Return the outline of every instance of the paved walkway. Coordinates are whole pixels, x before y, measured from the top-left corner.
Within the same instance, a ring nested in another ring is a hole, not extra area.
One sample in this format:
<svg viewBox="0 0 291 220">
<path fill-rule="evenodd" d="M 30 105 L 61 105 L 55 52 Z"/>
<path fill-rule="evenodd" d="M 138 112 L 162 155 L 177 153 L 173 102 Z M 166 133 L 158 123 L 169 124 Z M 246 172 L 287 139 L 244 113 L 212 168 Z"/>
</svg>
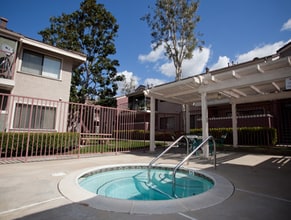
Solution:
<svg viewBox="0 0 291 220">
<path fill-rule="evenodd" d="M 183 220 L 192 219 L 229 219 L 233 220 L 248 219 L 262 219 L 266 220 L 271 219 L 290 219 L 291 213 L 291 157 L 284 157 L 268 155 L 257 155 L 233 153 L 219 153 L 218 166 L 216 172 L 208 161 L 197 159 L 192 159 L 188 166 L 213 172 L 226 178 L 233 183 L 235 188 L 233 195 L 219 204 L 206 208 L 200 210 L 161 215 L 143 215 L 109 212 L 95 209 L 88 206 L 84 203 L 73 203 L 60 193 L 58 188 L 58 184 L 61 180 L 65 176 L 75 171 L 102 165 L 132 163 L 147 163 L 157 154 L 140 152 L 134 154 L 132 153 L 80 159 L 10 164 L 4 164 L 0 165 L 0 219 L 70 219 L 74 220 L 80 219 L 84 220 L 91 219 L 116 219 L 120 220 L 124 219 L 128 220 L 135 219 L 141 220 L 146 219 L 179 219 Z M 169 154 L 166 158 L 160 161 L 162 163 L 176 164 L 178 160 L 181 160 L 181 155 L 177 154 Z"/>
</svg>

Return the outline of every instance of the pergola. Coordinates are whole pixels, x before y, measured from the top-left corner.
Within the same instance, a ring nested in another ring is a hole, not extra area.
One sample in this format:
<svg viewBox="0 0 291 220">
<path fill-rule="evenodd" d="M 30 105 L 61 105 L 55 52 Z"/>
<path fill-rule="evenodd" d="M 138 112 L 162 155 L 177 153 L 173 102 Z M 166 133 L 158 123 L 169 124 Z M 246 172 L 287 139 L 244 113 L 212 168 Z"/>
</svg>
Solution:
<svg viewBox="0 0 291 220">
<path fill-rule="evenodd" d="M 150 129 L 150 151 L 155 151 L 155 99 L 163 100 L 169 102 L 184 105 L 186 118 L 186 133 L 190 133 L 190 119 L 189 106 L 194 105 L 201 106 L 202 118 L 202 131 L 203 139 L 209 137 L 208 126 L 208 106 L 231 103 L 232 114 L 233 142 L 233 147 L 238 145 L 236 108 L 236 104 L 257 102 L 290 98 L 291 96 L 290 86 L 291 78 L 291 56 L 281 57 L 277 56 L 271 56 L 260 59 L 255 59 L 252 61 L 241 64 L 234 65 L 229 67 L 214 71 L 209 71 L 203 74 L 183 79 L 182 80 L 161 85 L 152 88 L 145 91 L 145 95 L 150 97 L 151 112 Z M 208 157 L 208 150 L 206 150 L 205 156 Z"/>
</svg>

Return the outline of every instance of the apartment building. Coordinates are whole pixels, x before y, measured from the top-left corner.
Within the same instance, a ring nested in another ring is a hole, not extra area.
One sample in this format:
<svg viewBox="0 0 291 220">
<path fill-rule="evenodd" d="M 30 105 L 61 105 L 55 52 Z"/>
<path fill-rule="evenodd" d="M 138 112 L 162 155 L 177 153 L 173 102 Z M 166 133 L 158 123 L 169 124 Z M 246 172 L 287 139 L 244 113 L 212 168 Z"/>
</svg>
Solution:
<svg viewBox="0 0 291 220">
<path fill-rule="evenodd" d="M 59 101 L 68 102 L 69 101 L 72 71 L 86 61 L 86 55 L 61 49 L 24 36 L 7 28 L 8 20 L 5 18 L 0 18 L 0 99 L 0 105 L 1 109 L 0 120 L 0 131 L 6 130 L 23 130 L 28 129 L 60 131 L 65 130 L 66 124 L 64 122 L 62 127 L 55 127 L 68 111 L 58 103 Z M 59 116 L 62 110 L 62 118 Z M 37 122 L 31 124 L 31 120 Z"/>
<path fill-rule="evenodd" d="M 155 126 L 155 131 L 186 131 L 186 127 L 191 128 L 202 128 L 203 118 L 203 113 L 208 112 L 206 117 L 209 128 L 232 128 L 234 119 L 236 123 L 236 127 L 263 127 L 276 128 L 278 135 L 278 144 L 287 145 L 291 145 L 291 41 L 272 55 L 260 58 L 255 58 L 247 62 L 231 65 L 227 67 L 207 72 L 184 79 L 177 82 L 172 82 L 150 88 L 140 87 L 134 92 L 124 97 L 119 97 L 120 102 L 124 107 L 127 100 L 127 108 L 144 112 L 145 116 L 140 118 L 140 120 L 145 120 L 146 128 L 149 129 L 151 106 L 151 98 L 154 98 Z M 202 109 L 201 93 L 205 90 L 207 109 Z M 232 116 L 234 106 L 236 118 Z M 186 111 L 189 117 L 187 122 Z"/>
</svg>

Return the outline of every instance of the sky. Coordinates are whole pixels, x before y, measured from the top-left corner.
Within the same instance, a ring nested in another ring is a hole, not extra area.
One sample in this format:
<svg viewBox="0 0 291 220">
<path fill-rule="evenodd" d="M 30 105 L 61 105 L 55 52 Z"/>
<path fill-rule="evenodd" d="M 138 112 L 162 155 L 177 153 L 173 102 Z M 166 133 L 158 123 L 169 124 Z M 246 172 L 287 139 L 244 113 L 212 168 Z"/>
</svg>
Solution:
<svg viewBox="0 0 291 220">
<path fill-rule="evenodd" d="M 230 63 L 242 63 L 258 57 L 264 57 L 275 53 L 280 48 L 291 41 L 291 0 L 201 0 L 197 13 L 201 18 L 194 32 L 203 34 L 199 39 L 204 41 L 203 50 L 194 50 L 192 59 L 183 61 L 182 78 L 193 76 L 205 72 L 206 67 L 213 70 L 225 67 Z M 175 81 L 175 67 L 164 55 L 162 47 L 154 51 L 151 44 L 150 30 L 146 23 L 139 18 L 149 12 L 148 5 L 154 5 L 155 0 L 96 0 L 97 3 L 104 4 L 105 8 L 116 18 L 119 26 L 118 35 L 115 40 L 115 44 L 117 52 L 112 58 L 119 60 L 120 65 L 117 69 L 119 74 L 125 75 L 128 83 L 132 77 L 136 85 L 147 85 L 151 86 Z M 69 14 L 79 9 L 82 0 L 10 0 L 1 2 L 0 16 L 8 19 L 7 28 L 23 35 L 38 40 L 42 40 L 38 32 L 49 26 L 49 18 L 53 16 L 57 17 L 64 13 Z"/>
</svg>

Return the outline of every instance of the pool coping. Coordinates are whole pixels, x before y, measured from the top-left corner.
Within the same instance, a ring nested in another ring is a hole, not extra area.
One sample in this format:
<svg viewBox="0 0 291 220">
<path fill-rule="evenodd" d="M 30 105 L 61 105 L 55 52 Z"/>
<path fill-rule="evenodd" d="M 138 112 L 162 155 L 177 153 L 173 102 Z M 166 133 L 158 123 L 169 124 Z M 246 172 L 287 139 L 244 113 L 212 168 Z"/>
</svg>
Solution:
<svg viewBox="0 0 291 220">
<path fill-rule="evenodd" d="M 144 201 L 138 200 L 133 200 L 115 199 L 97 195 L 82 188 L 78 183 L 78 178 L 89 172 L 94 172 L 95 170 L 113 167 L 130 166 L 148 166 L 148 164 L 142 163 L 129 163 L 125 164 L 118 164 L 114 165 L 98 166 L 76 171 L 67 175 L 59 182 L 58 187 L 62 195 L 71 201 L 102 210 L 116 212 L 134 214 L 168 214 L 180 212 L 194 211 L 216 205 L 222 202 L 231 196 L 234 191 L 234 186 L 230 181 L 216 173 L 187 167 L 182 167 L 185 169 L 200 173 L 209 177 L 214 180 L 214 187 L 206 192 L 193 196 L 185 198 L 170 200 Z M 159 164 L 158 167 L 174 167 L 173 164 Z"/>
</svg>

